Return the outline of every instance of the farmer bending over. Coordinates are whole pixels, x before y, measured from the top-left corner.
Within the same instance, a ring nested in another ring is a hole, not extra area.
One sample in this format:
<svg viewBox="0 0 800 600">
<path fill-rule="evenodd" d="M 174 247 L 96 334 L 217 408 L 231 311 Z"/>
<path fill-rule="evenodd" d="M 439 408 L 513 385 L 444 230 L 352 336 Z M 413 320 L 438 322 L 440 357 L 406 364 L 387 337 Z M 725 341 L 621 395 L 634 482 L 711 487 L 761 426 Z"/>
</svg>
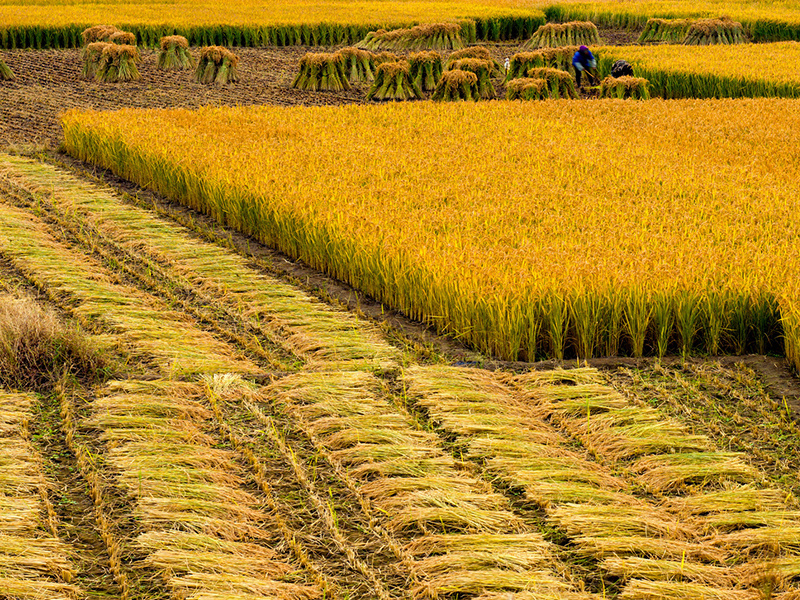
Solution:
<svg viewBox="0 0 800 600">
<path fill-rule="evenodd" d="M 581 77 L 584 70 L 593 78 L 598 79 L 596 73 L 596 59 L 587 46 L 583 45 L 575 52 L 572 60 L 572 64 L 575 69 L 577 86 L 581 87 Z"/>
</svg>

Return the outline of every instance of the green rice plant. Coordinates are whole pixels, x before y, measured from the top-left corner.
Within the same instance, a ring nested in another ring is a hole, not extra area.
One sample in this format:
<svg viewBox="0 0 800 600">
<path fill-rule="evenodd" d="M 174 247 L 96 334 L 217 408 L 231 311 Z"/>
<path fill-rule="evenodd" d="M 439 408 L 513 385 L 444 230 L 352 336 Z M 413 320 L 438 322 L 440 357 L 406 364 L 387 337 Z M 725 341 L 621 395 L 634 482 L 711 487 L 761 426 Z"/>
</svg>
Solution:
<svg viewBox="0 0 800 600">
<path fill-rule="evenodd" d="M 239 59 L 235 54 L 226 48 L 219 46 L 208 46 L 200 49 L 200 56 L 197 67 L 195 71 L 195 79 L 198 83 L 209 84 L 213 83 L 222 85 L 235 82 L 238 80 L 237 68 Z"/>
<path fill-rule="evenodd" d="M 727 17 L 722 17 L 718 19 L 701 19 L 693 22 L 686 32 L 686 36 L 682 42 L 685 45 L 703 45 L 726 44 L 744 44 L 748 42 L 741 23 L 734 21 Z"/>
<path fill-rule="evenodd" d="M 350 89 L 349 77 L 345 70 L 345 55 L 338 53 L 307 53 L 301 59 L 299 65 L 300 69 L 292 84 L 294 88 L 313 91 L 342 91 Z"/>
<path fill-rule="evenodd" d="M 476 75 L 477 96 L 481 99 L 492 99 L 496 97 L 496 92 L 491 80 L 492 74 L 496 68 L 493 61 L 476 58 L 462 58 L 448 63 L 447 72 L 458 71 L 473 73 Z M 476 90 L 470 90 L 473 95 Z M 470 99 L 465 97 L 464 99 Z"/>
<path fill-rule="evenodd" d="M 95 80 L 99 82 L 108 83 L 113 83 L 137 80 L 141 78 L 135 63 L 142 61 L 136 46 L 108 44 L 102 49 L 95 74 Z"/>
<path fill-rule="evenodd" d="M 489 50 L 483 46 L 470 46 L 453 52 L 447 58 L 445 69 L 450 70 L 450 64 L 458 60 L 468 58 L 474 58 L 493 62 L 492 76 L 497 76 L 502 74 L 502 66 L 492 56 Z"/>
<path fill-rule="evenodd" d="M 396 51 L 423 50 L 443 50 L 463 48 L 464 44 L 461 35 L 462 26 L 457 23 L 436 23 L 432 24 L 422 24 L 406 29 L 398 29 L 387 31 L 382 29 L 368 33 L 358 46 L 368 50 L 392 50 Z"/>
<path fill-rule="evenodd" d="M 691 19 L 675 19 L 649 18 L 646 23 L 637 41 L 640 43 L 653 42 L 681 43 L 685 38 L 690 27 L 695 21 Z"/>
<path fill-rule="evenodd" d="M 413 81 L 421 91 L 433 91 L 442 75 L 442 59 L 440 53 L 433 51 L 424 51 L 411 54 L 407 58 L 410 66 L 410 74 Z"/>
<path fill-rule="evenodd" d="M 413 100 L 422 98 L 422 91 L 411 76 L 411 70 L 409 62 L 405 60 L 395 62 L 383 62 L 377 66 L 375 79 L 367 95 L 367 100 Z"/>
<path fill-rule="evenodd" d="M 336 53 L 342 56 L 344 72 L 350 83 L 361 82 L 370 82 L 374 80 L 375 74 L 375 62 L 372 53 L 355 47 L 346 47 L 341 49 Z"/>
<path fill-rule="evenodd" d="M 2 59 L 0 56 L 0 81 L 10 81 L 16 78 L 14 73 Z"/>
<path fill-rule="evenodd" d="M 601 81 L 599 89 L 599 98 L 606 98 L 648 100 L 650 99 L 649 86 L 648 80 L 643 78 L 625 76 L 616 78 L 609 76 Z"/>
<path fill-rule="evenodd" d="M 522 49 L 535 49 L 547 47 L 553 48 L 557 47 L 601 44 L 597 28 L 594 23 L 586 21 L 573 21 L 564 23 L 548 23 L 539 27 L 532 37 L 522 45 Z"/>
<path fill-rule="evenodd" d="M 166 70 L 181 70 L 190 69 L 195 66 L 195 61 L 189 50 L 189 45 L 188 41 L 185 37 L 176 35 L 162 37 L 159 41 L 159 45 L 160 49 L 157 60 L 157 65 L 159 69 Z"/>
<path fill-rule="evenodd" d="M 563 98 L 573 99 L 578 98 L 578 94 L 573 77 L 566 71 L 544 67 L 529 69 L 527 73 L 527 77 L 533 79 L 541 79 L 545 80 L 551 97 L 556 99 Z"/>
</svg>

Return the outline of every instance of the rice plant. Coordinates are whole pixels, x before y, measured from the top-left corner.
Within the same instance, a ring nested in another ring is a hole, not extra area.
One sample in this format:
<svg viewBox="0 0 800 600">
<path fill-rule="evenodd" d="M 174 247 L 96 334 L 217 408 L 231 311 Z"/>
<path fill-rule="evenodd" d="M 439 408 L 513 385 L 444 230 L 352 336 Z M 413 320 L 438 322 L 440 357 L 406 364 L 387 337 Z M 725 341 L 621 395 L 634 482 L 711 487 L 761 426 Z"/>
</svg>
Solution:
<svg viewBox="0 0 800 600">
<path fill-rule="evenodd" d="M 338 53 L 308 53 L 301 58 L 299 66 L 300 69 L 292 84 L 294 88 L 313 91 L 341 91 L 350 89 L 349 77 L 345 70 L 345 55 Z"/>
<path fill-rule="evenodd" d="M 367 95 L 367 100 L 413 100 L 422 98 L 422 92 L 416 82 L 412 79 L 409 61 L 402 60 L 397 62 L 383 62 L 377 67 L 374 81 Z"/>
<path fill-rule="evenodd" d="M 604 98 L 608 98 L 650 100 L 649 87 L 649 82 L 643 78 L 626 76 L 618 77 L 610 76 L 601 81 L 599 91 L 599 97 Z"/>
<path fill-rule="evenodd" d="M 83 65 L 81 75 L 84 79 L 94 79 L 100 64 L 103 51 L 110 43 L 104 42 L 91 42 L 83 49 Z"/>
<path fill-rule="evenodd" d="M 550 94 L 552 98 L 577 98 L 578 94 L 573 77 L 566 71 L 544 67 L 529 69 L 527 73 L 528 78 L 545 80 L 548 85 Z"/>
<path fill-rule="evenodd" d="M 535 49 L 547 47 L 557 47 L 601 44 L 596 24 L 588 21 L 574 21 L 565 23 L 548 23 L 539 27 L 532 37 L 522 45 L 522 49 Z"/>
<path fill-rule="evenodd" d="M 142 60 L 136 46 L 113 44 L 109 43 L 102 48 L 95 73 L 95 80 L 99 82 L 113 83 L 137 80 L 141 77 L 135 64 Z"/>
<path fill-rule="evenodd" d="M 114 26 L 108 25 L 97 25 L 85 29 L 81 34 L 84 46 L 94 42 L 100 42 L 98 41 L 108 42 L 110 37 L 114 34 L 121 31 Z"/>
<path fill-rule="evenodd" d="M 197 67 L 195 71 L 195 79 L 198 83 L 209 84 L 213 83 L 222 85 L 238 81 L 238 74 L 237 70 L 239 59 L 235 54 L 226 48 L 218 46 L 208 46 L 200 49 L 200 56 Z"/>
<path fill-rule="evenodd" d="M 481 97 L 478 85 L 478 76 L 474 73 L 468 71 L 456 70 L 450 70 L 445 72 L 436 87 L 433 94 L 432 99 L 436 101 L 456 101 L 465 100 L 478 101 Z"/>
<path fill-rule="evenodd" d="M 442 59 L 440 53 L 433 51 L 421 51 L 423 52 L 413 53 L 408 56 L 408 60 L 410 67 L 410 74 L 413 81 L 421 91 L 433 91 L 442 75 Z"/>
<path fill-rule="evenodd" d="M 458 23 L 435 23 L 418 25 L 411 28 L 397 29 L 388 31 L 381 29 L 370 33 L 357 45 L 368 50 L 390 50 L 394 51 L 433 50 L 463 49 L 464 43 L 461 36 L 462 26 Z"/>
<path fill-rule="evenodd" d="M 122 45 L 128 45 L 135 46 L 137 42 L 135 33 L 118 30 L 110 34 L 107 39 L 107 42 Z"/>
<path fill-rule="evenodd" d="M 342 58 L 344 72 L 350 83 L 361 82 L 370 82 L 374 80 L 375 74 L 375 60 L 373 54 L 355 47 L 346 47 L 341 49 L 337 52 Z"/>
<path fill-rule="evenodd" d="M 189 50 L 188 40 L 182 36 L 175 35 L 162 37 L 159 42 L 160 50 L 157 60 L 157 65 L 159 69 L 166 70 L 182 70 L 194 68 L 195 62 Z"/>
<path fill-rule="evenodd" d="M 637 41 L 640 43 L 653 42 L 681 43 L 685 38 L 690 27 L 695 21 L 691 19 L 673 19 L 651 18 L 647 20 L 644 28 Z"/>
<path fill-rule="evenodd" d="M 482 99 L 491 99 L 496 97 L 496 92 L 491 80 L 492 75 L 495 71 L 496 67 L 493 61 L 476 58 L 464 58 L 448 63 L 448 71 L 459 70 L 474 73 L 477 77 L 477 90 L 478 96 Z"/>
<path fill-rule="evenodd" d="M 402 60 L 400 56 L 394 53 L 386 51 L 381 52 L 372 54 L 372 59 L 376 67 L 381 64 L 387 62 L 397 62 Z"/>
<path fill-rule="evenodd" d="M 743 44 L 748 43 L 741 23 L 734 21 L 727 17 L 723 17 L 718 19 L 701 19 L 696 21 L 688 28 L 686 36 L 682 42 L 685 45 Z"/>
<path fill-rule="evenodd" d="M 507 81 L 520 77 L 526 77 L 529 70 L 533 68 L 540 68 L 547 67 L 566 71 L 574 75 L 574 68 L 572 65 L 572 57 L 578 48 L 576 45 L 563 48 L 544 48 L 536 50 L 518 53 L 512 56 L 506 76 Z"/>
<path fill-rule="evenodd" d="M 506 100 L 542 100 L 551 98 L 550 88 L 546 80 L 539 78 L 519 78 L 511 81 L 507 84 L 506 91 Z"/>
<path fill-rule="evenodd" d="M 0 81 L 9 81 L 15 79 L 15 75 L 5 62 L 4 62 L 0 56 Z"/>
</svg>

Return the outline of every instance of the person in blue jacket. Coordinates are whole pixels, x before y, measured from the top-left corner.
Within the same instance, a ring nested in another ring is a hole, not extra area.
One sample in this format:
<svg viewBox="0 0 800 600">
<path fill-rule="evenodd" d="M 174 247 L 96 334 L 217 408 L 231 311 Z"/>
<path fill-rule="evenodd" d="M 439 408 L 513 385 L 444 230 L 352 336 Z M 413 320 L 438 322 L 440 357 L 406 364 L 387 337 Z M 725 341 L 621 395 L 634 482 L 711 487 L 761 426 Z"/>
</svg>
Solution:
<svg viewBox="0 0 800 600">
<path fill-rule="evenodd" d="M 584 70 L 589 74 L 596 78 L 596 69 L 597 63 L 596 59 L 587 46 L 583 45 L 577 50 L 573 56 L 572 63 L 575 69 L 577 86 L 581 86 L 581 77 Z"/>
</svg>

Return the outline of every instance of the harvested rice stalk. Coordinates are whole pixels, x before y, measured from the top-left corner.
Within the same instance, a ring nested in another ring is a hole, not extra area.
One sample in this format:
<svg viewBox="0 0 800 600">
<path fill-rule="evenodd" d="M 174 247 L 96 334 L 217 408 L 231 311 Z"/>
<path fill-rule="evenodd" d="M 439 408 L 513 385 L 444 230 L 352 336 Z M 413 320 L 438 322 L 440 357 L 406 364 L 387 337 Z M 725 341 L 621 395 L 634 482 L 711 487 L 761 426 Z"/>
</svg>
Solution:
<svg viewBox="0 0 800 600">
<path fill-rule="evenodd" d="M 422 91 L 411 77 L 409 61 L 403 60 L 398 62 L 384 62 L 377 67 L 375 79 L 367 95 L 367 100 L 410 100 L 422 98 Z"/>
<path fill-rule="evenodd" d="M 689 452 L 650 456 L 641 459 L 633 465 L 633 470 L 640 473 L 641 481 L 653 491 L 658 493 L 677 489 L 689 483 L 699 484 L 720 483 L 727 481 L 734 481 L 742 483 L 748 483 L 758 478 L 758 471 L 743 462 L 741 454 L 725 452 Z"/>
<path fill-rule="evenodd" d="M 121 45 L 130 45 L 135 46 L 137 42 L 135 34 L 130 32 L 120 31 L 116 31 L 108 36 L 108 42 Z"/>
<path fill-rule="evenodd" d="M 314 91 L 341 91 L 350 89 L 349 79 L 345 72 L 345 58 L 343 54 L 337 53 L 308 53 L 301 58 L 299 65 L 300 70 L 293 82 L 292 87 L 299 89 Z"/>
<path fill-rule="evenodd" d="M 646 23 L 644 28 L 637 41 L 640 43 L 651 42 L 660 42 L 679 43 L 684 40 L 688 31 L 694 20 L 690 19 L 674 19 L 650 18 Z"/>
<path fill-rule="evenodd" d="M 84 79 L 94 79 L 100 64 L 103 51 L 109 44 L 108 42 L 92 42 L 85 47 L 83 53 L 83 58 L 84 62 L 81 75 Z"/>
<path fill-rule="evenodd" d="M 759 600 L 764 597 L 760 592 L 753 590 L 737 590 L 708 586 L 700 584 L 671 581 L 647 581 L 633 578 L 625 587 L 618 597 L 622 600 L 684 600 L 688 599 L 697 600 Z"/>
<path fill-rule="evenodd" d="M 397 62 L 402 60 L 398 55 L 391 52 L 384 51 L 379 53 L 372 53 L 372 59 L 376 67 L 381 64 L 387 62 Z"/>
<path fill-rule="evenodd" d="M 15 79 L 15 74 L 0 57 L 0 81 L 9 81 Z"/>
<path fill-rule="evenodd" d="M 357 46 L 370 50 L 434 50 L 461 49 L 464 45 L 461 35 L 461 25 L 457 23 L 438 23 L 436 24 L 422 24 L 408 29 L 404 28 L 388 31 L 382 29 L 368 33 L 364 39 Z"/>
<path fill-rule="evenodd" d="M 375 63 L 372 53 L 355 47 L 346 47 L 341 49 L 337 53 L 342 57 L 344 72 L 350 83 L 357 82 L 370 82 L 374 80 Z"/>
<path fill-rule="evenodd" d="M 449 55 L 447 60 L 446 69 L 450 70 L 450 64 L 455 61 L 467 58 L 475 58 L 493 62 L 492 76 L 499 76 L 502 72 L 502 66 L 492 56 L 489 50 L 483 46 L 472 46 L 455 51 Z"/>
<path fill-rule="evenodd" d="M 479 97 L 483 99 L 491 99 L 496 97 L 496 92 L 491 81 L 492 73 L 495 67 L 493 61 L 475 58 L 459 59 L 448 64 L 448 71 L 459 70 L 474 73 L 477 77 L 477 85 Z"/>
<path fill-rule="evenodd" d="M 625 580 L 640 578 L 657 581 L 685 581 L 717 587 L 731 587 L 738 579 L 730 568 L 683 560 L 669 560 L 635 557 L 621 557 L 613 556 L 603 561 L 602 568 L 612 575 Z"/>
<path fill-rule="evenodd" d="M 800 556 L 795 554 L 787 557 L 757 560 L 746 563 L 734 569 L 738 581 L 750 587 L 760 586 L 785 587 L 789 585 L 791 580 L 800 577 Z M 780 596 L 772 596 L 775 598 Z"/>
<path fill-rule="evenodd" d="M 175 35 L 162 37 L 160 41 L 160 50 L 157 61 L 158 68 L 164 70 L 180 70 L 193 68 L 195 62 L 189 50 L 188 40 L 184 36 Z"/>
<path fill-rule="evenodd" d="M 621 535 L 617 536 L 594 537 L 582 536 L 573 539 L 579 553 L 596 558 L 604 558 L 631 555 L 660 559 L 679 560 L 695 560 L 703 562 L 719 562 L 725 559 L 726 553 L 710 544 L 643 536 L 632 536 Z"/>
<path fill-rule="evenodd" d="M 785 510 L 771 511 L 757 511 L 727 512 L 705 516 L 697 521 L 699 525 L 707 529 L 708 533 L 763 527 L 779 528 L 784 527 L 796 527 L 800 522 L 800 512 Z"/>
<path fill-rule="evenodd" d="M 644 78 L 625 76 L 616 78 L 611 75 L 602 80 L 600 85 L 599 94 L 600 98 L 634 99 L 643 100 L 650 100 L 649 85 L 649 81 Z"/>
<path fill-rule="evenodd" d="M 575 85 L 575 80 L 568 72 L 544 67 L 546 68 L 534 68 L 529 70 L 527 74 L 528 78 L 537 79 L 544 79 L 547 83 L 552 98 L 577 98 L 578 94 Z"/>
<path fill-rule="evenodd" d="M 778 489 L 760 489 L 750 486 L 739 486 L 731 489 L 707 492 L 665 500 L 663 504 L 665 509 L 684 518 L 693 515 L 699 515 L 707 513 L 713 513 L 749 511 L 779 511 L 786 508 L 787 496 L 785 491 Z"/>
<path fill-rule="evenodd" d="M 575 46 L 596 44 L 600 43 L 597 27 L 591 22 L 583 21 L 562 23 L 548 23 L 539 27 L 532 37 L 522 45 L 522 49 L 533 49 L 547 47 Z"/>
<path fill-rule="evenodd" d="M 468 71 L 458 70 L 451 70 L 444 73 L 434 91 L 432 99 L 436 101 L 459 101 L 461 100 L 476 101 L 480 99 L 480 92 L 478 86 L 478 76 L 474 73 Z"/>
<path fill-rule="evenodd" d="M 135 46 L 125 45 L 107 44 L 102 50 L 95 75 L 95 80 L 99 82 L 114 83 L 141 79 L 136 65 L 141 59 L 138 51 Z"/>
<path fill-rule="evenodd" d="M 572 57 L 574 53 L 578 49 L 577 45 L 560 48 L 544 48 L 536 50 L 518 53 L 512 56 L 506 76 L 507 81 L 512 79 L 525 77 L 530 69 L 547 67 L 567 71 L 574 76 L 574 68 L 572 64 Z"/>
<path fill-rule="evenodd" d="M 682 43 L 686 45 L 740 44 L 748 43 L 741 23 L 734 21 L 727 17 L 722 17 L 718 19 L 701 19 L 694 22 L 688 29 L 685 38 Z"/>
<path fill-rule="evenodd" d="M 785 552 L 795 554 L 800 552 L 800 522 L 795 522 L 795 524 L 788 526 L 763 527 L 752 529 L 747 529 L 726 534 L 722 534 L 714 538 L 713 543 L 717 546 L 726 550 L 735 549 L 742 553 L 748 554 L 765 552 L 775 555 Z"/>
<path fill-rule="evenodd" d="M 566 505 L 548 510 L 548 515 L 572 536 L 610 537 L 621 536 L 659 538 L 661 537 L 684 540 L 696 537 L 698 531 L 690 525 L 684 523 L 664 512 L 654 512 L 652 506 L 642 503 L 627 505 Z"/>
<path fill-rule="evenodd" d="M 195 81 L 205 84 L 212 84 L 210 83 L 223 84 L 232 83 L 238 81 L 237 68 L 239 59 L 235 54 L 226 48 L 218 46 L 208 46 L 200 49 L 200 57 L 197 68 L 195 72 Z"/>
<path fill-rule="evenodd" d="M 414 599 L 438 599 L 455 594 L 477 594 L 494 591 L 519 590 L 525 590 L 537 594 L 557 595 L 570 592 L 570 587 L 565 581 L 556 579 L 549 571 L 529 571 L 518 572 L 502 569 L 488 569 L 476 571 L 451 571 L 432 578 L 413 590 Z"/>
<path fill-rule="evenodd" d="M 441 77 L 443 72 L 441 55 L 437 52 L 433 51 L 424 51 L 408 55 L 411 78 L 420 90 L 425 91 L 433 91 Z"/>
<path fill-rule="evenodd" d="M 109 41 L 110 36 L 119 31 L 115 26 L 107 25 L 98 25 L 85 29 L 81 34 L 84 46 L 96 41 Z"/>
<path fill-rule="evenodd" d="M 550 89 L 546 80 L 539 78 L 519 78 L 511 80 L 507 85 L 506 94 L 506 100 L 542 100 L 551 98 Z"/>
</svg>

